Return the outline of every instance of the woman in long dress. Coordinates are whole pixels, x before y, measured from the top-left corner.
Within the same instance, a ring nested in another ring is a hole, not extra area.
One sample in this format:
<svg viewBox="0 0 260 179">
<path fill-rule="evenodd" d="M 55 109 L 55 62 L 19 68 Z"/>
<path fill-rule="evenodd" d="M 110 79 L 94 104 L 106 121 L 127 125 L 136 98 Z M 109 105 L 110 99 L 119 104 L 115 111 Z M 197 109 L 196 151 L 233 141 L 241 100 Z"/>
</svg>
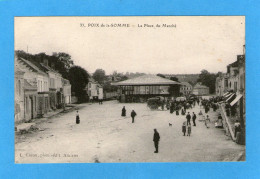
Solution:
<svg viewBox="0 0 260 179">
<path fill-rule="evenodd" d="M 210 127 L 208 126 L 210 121 L 210 119 L 208 115 L 207 116 L 205 120 L 205 125 L 208 129 Z"/>
<path fill-rule="evenodd" d="M 126 116 L 126 111 L 125 106 L 123 106 L 121 116 L 124 116 L 122 117 Z"/>
<path fill-rule="evenodd" d="M 80 123 L 80 119 L 78 111 L 77 110 L 76 117 L 76 124 L 79 124 Z"/>
</svg>

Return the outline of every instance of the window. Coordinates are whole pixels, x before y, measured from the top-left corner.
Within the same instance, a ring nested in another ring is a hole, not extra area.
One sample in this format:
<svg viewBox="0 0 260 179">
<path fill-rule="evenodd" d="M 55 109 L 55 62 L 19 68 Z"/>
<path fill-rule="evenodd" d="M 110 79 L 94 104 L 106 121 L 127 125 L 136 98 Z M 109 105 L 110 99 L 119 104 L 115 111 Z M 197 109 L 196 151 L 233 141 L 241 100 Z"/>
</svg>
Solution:
<svg viewBox="0 0 260 179">
<path fill-rule="evenodd" d="M 34 98 L 34 99 L 35 108 L 34 108 L 36 112 L 37 107 L 36 104 L 37 106 L 36 99 L 36 95 Z"/>
<path fill-rule="evenodd" d="M 236 93 L 237 89 L 237 82 L 234 82 L 234 90 Z"/>
<path fill-rule="evenodd" d="M 20 97 L 21 94 L 21 81 L 19 79 L 18 84 L 18 91 Z"/>
</svg>

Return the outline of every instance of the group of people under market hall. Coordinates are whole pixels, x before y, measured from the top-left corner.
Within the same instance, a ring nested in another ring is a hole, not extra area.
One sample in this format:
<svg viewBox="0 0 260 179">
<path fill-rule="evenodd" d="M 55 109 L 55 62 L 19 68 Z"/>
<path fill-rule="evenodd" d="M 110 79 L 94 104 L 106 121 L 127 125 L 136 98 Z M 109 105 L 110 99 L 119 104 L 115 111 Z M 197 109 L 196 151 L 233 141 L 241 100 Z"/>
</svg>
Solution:
<svg viewBox="0 0 260 179">
<path fill-rule="evenodd" d="M 190 99 L 182 101 L 179 101 L 167 100 L 166 103 L 167 110 L 168 108 L 171 114 L 175 112 L 173 111 L 176 111 L 176 115 L 179 115 L 179 111 L 181 110 L 181 114 L 184 115 L 185 115 L 187 109 L 194 108 L 192 107 L 196 106 L 196 102 L 199 106 L 200 100 L 199 98 L 194 98 Z"/>
</svg>

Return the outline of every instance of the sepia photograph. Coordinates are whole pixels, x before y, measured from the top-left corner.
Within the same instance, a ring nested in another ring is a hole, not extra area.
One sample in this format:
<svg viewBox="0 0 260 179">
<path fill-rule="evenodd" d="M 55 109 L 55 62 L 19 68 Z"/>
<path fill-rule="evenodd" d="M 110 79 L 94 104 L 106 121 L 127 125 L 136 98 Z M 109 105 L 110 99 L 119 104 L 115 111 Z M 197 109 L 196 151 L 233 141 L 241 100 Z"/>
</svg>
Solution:
<svg viewBox="0 0 260 179">
<path fill-rule="evenodd" d="M 246 161 L 246 106 L 245 67 L 246 51 L 245 28 L 245 16 L 52 16 L 30 17 L 16 16 L 14 21 L 14 127 L 14 160 L 16 164 L 33 163 L 126 163 L 167 162 L 231 162 Z"/>
</svg>

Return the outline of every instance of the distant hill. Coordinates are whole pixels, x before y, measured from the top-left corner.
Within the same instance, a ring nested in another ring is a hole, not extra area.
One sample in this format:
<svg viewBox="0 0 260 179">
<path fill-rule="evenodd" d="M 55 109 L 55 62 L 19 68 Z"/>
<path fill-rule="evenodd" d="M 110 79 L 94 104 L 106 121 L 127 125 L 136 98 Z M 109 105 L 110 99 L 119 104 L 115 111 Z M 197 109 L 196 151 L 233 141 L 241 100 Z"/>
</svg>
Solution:
<svg viewBox="0 0 260 179">
<path fill-rule="evenodd" d="M 190 85 L 194 85 L 196 84 L 198 79 L 199 79 L 199 74 L 163 74 L 166 78 L 170 79 L 170 77 L 177 77 L 180 82 L 188 82 L 192 84 Z"/>
<path fill-rule="evenodd" d="M 140 73 L 138 72 L 134 73 L 130 72 L 132 73 L 127 72 L 126 71 L 125 76 L 129 79 L 135 78 L 140 76 L 147 75 L 144 73 Z"/>
</svg>

